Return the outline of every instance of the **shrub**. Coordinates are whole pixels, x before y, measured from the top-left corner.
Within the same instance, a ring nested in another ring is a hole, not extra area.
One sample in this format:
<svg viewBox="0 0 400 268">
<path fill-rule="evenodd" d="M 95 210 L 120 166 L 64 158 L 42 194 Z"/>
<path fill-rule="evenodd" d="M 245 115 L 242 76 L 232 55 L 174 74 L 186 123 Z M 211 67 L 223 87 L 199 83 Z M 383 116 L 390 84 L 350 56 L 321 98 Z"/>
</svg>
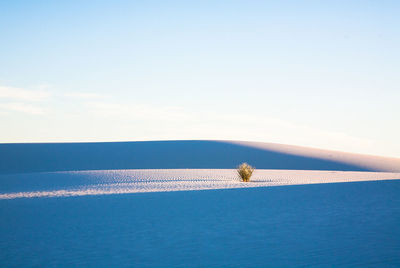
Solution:
<svg viewBox="0 0 400 268">
<path fill-rule="evenodd" d="M 237 168 L 237 172 L 241 180 L 241 181 L 245 182 L 249 182 L 252 175 L 254 171 L 254 168 L 246 163 L 243 163 Z"/>
</svg>

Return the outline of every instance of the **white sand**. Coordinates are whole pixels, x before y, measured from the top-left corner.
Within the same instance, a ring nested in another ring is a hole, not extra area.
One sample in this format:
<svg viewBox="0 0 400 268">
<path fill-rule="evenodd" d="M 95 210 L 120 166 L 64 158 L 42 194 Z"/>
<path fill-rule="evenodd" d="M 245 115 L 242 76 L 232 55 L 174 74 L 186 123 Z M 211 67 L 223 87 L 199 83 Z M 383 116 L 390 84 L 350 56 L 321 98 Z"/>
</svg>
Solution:
<svg viewBox="0 0 400 268">
<path fill-rule="evenodd" d="M 257 142 L 239 141 L 225 141 L 228 143 L 249 147 L 262 150 L 267 150 L 292 155 L 304 157 L 309 157 L 317 159 L 321 159 L 335 162 L 339 162 L 366 168 L 369 170 L 391 172 L 400 172 L 400 159 L 398 158 L 378 156 L 345 152 L 330 150 L 299 146 L 289 145 L 274 143 Z"/>
<path fill-rule="evenodd" d="M 249 183 L 240 182 L 235 170 L 231 169 L 151 169 L 147 170 L 114 170 L 35 173 L 12 175 L 0 175 L 0 199 L 79 196 L 92 195 L 139 193 L 146 192 L 158 192 L 238 188 L 292 185 L 327 183 L 352 182 L 384 180 L 400 180 L 400 173 L 375 172 L 324 171 L 306 170 L 256 170 Z M 34 183 L 36 187 L 34 192 L 25 185 Z"/>
<path fill-rule="evenodd" d="M 279 144 L 255 142 L 235 141 L 197 140 L 189 141 L 175 141 L 120 142 L 98 143 L 86 143 L 0 144 L 0 175 L 40 172 L 103 170 L 140 169 L 230 169 L 237 167 L 241 163 L 246 162 L 260 169 L 317 170 L 389 172 L 400 172 L 400 159 L 385 157 L 366 155 Z"/>
</svg>

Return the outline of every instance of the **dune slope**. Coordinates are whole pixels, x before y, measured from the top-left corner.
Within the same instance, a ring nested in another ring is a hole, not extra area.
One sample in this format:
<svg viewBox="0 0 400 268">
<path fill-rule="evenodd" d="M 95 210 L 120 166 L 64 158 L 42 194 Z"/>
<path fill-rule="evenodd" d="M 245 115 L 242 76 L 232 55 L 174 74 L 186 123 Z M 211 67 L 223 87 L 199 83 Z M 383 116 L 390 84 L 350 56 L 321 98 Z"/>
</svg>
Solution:
<svg viewBox="0 0 400 268">
<path fill-rule="evenodd" d="M 185 168 L 204 169 L 229 169 L 234 168 L 240 163 L 246 161 L 260 169 L 329 170 L 354 171 L 373 171 L 400 172 L 400 159 L 355 154 L 315 149 L 303 147 L 269 143 L 229 141 L 184 140 L 186 141 L 161 141 L 127 142 L 87 143 L 40 143 L 18 144 L 0 144 L 0 174 L 7 174 L 33 172 L 84 170 L 142 169 L 178 169 Z"/>
</svg>

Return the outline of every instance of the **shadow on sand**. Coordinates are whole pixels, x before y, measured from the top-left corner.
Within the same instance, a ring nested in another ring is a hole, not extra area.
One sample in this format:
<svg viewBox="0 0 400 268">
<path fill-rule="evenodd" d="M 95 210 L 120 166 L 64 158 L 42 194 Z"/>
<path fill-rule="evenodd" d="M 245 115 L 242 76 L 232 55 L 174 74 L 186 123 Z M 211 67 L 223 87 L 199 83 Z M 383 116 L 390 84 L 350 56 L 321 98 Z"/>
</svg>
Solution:
<svg viewBox="0 0 400 268">
<path fill-rule="evenodd" d="M 18 144 L 0 144 L 0 174 L 59 171 L 84 170 L 136 169 L 169 169 L 192 168 L 206 168 L 227 169 L 234 168 L 242 162 L 247 162 L 259 169 L 287 169 L 320 170 L 363 171 L 381 171 L 373 167 L 363 166 L 337 160 L 332 160 L 315 157 L 285 153 L 275 150 L 222 141 L 151 141 L 147 142 L 116 142 L 94 143 L 40 143 Z"/>
</svg>

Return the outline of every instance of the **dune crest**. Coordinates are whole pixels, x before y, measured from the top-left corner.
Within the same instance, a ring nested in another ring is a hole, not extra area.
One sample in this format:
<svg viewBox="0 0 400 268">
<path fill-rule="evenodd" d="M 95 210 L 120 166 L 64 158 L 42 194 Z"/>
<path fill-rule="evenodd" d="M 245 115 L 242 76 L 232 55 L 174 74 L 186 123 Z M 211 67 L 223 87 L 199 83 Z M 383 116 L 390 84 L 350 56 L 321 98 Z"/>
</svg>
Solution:
<svg viewBox="0 0 400 268">
<path fill-rule="evenodd" d="M 367 171 L 400 172 L 400 159 L 375 156 L 363 155 L 295 146 L 270 143 L 235 141 L 201 140 L 182 140 L 180 141 L 159 141 L 125 142 L 75 143 L 42 143 L 0 144 L 0 174 L 13 174 L 17 173 L 85 170 L 145 169 L 180 169 L 184 168 L 197 169 L 231 169 L 243 162 L 247 162 L 259 169 L 323 170 L 352 171 Z"/>
</svg>

